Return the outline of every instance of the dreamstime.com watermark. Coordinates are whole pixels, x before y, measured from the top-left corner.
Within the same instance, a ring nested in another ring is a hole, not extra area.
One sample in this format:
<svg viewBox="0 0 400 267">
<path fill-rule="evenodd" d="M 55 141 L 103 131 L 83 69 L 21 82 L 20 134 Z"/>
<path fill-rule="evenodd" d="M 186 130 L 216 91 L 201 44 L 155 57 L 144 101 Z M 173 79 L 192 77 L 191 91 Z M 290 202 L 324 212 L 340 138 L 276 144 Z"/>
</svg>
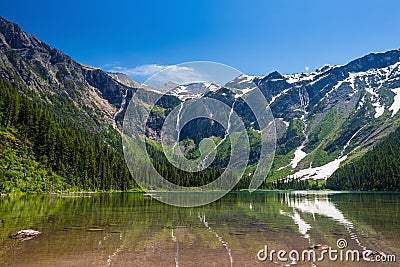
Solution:
<svg viewBox="0 0 400 267">
<path fill-rule="evenodd" d="M 312 248 L 301 251 L 293 250 L 288 251 L 283 249 L 279 250 L 269 250 L 267 245 L 257 253 L 257 257 L 258 261 L 285 262 L 289 261 L 294 262 L 321 262 L 326 260 L 334 262 L 338 261 L 341 262 L 358 262 L 362 261 L 369 262 L 396 262 L 396 255 L 389 255 L 379 251 L 367 250 L 360 251 L 358 250 L 346 249 L 347 245 L 347 241 L 344 239 L 338 239 L 336 244 L 338 249 L 335 249 L 331 247 L 322 247 L 325 249 L 320 249 Z"/>
</svg>

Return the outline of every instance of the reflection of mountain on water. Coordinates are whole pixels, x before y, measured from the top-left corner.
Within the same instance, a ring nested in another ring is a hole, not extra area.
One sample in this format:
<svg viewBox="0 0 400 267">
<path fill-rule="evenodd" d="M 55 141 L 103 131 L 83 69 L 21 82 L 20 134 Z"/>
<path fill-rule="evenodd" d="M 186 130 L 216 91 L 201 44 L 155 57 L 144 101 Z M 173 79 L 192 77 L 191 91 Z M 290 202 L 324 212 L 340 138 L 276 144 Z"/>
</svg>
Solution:
<svg viewBox="0 0 400 267">
<path fill-rule="evenodd" d="M 344 215 L 335 205 L 330 199 L 331 192 L 323 192 L 319 194 L 297 191 L 299 192 L 285 193 L 283 202 L 293 209 L 292 213 L 280 211 L 280 214 L 291 217 L 299 229 L 299 233 L 304 236 L 304 238 L 310 239 L 309 231 L 312 229 L 312 222 L 308 222 L 300 215 L 305 214 L 311 214 L 315 223 L 316 220 L 315 215 L 319 215 L 332 220 L 344 226 L 344 227 L 349 234 L 351 239 L 355 241 L 358 246 L 364 250 L 367 248 L 362 245 L 354 231 L 354 224 L 344 216 Z"/>
<path fill-rule="evenodd" d="M 316 194 L 310 195 L 306 193 L 297 192 L 295 193 L 285 193 L 286 203 L 288 206 L 305 213 L 309 213 L 313 215 L 313 217 L 317 214 L 330 218 L 339 223 L 343 225 L 347 228 L 353 228 L 353 223 L 346 219 L 342 212 L 330 201 L 329 197 L 329 193 L 321 194 Z"/>
<path fill-rule="evenodd" d="M 293 214 L 286 212 L 285 212 L 281 210 L 280 213 L 281 214 L 289 217 L 293 219 L 296 225 L 298 226 L 300 234 L 304 236 L 304 238 L 308 238 L 307 239 L 310 237 L 308 233 L 308 232 L 311 228 L 311 225 L 309 224 L 304 220 L 301 217 L 296 211 L 293 211 Z"/>
</svg>

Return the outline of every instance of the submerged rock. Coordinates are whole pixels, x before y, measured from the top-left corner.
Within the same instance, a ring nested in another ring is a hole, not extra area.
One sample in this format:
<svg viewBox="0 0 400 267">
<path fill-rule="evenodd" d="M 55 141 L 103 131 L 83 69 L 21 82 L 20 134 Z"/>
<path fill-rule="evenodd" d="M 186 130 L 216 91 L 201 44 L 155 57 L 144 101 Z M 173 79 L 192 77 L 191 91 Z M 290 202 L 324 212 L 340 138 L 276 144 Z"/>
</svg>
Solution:
<svg viewBox="0 0 400 267">
<path fill-rule="evenodd" d="M 35 230 L 29 229 L 25 230 L 21 230 L 16 233 L 11 235 L 12 238 L 18 239 L 22 241 L 30 240 L 31 239 L 43 233 L 40 232 Z"/>
<path fill-rule="evenodd" d="M 102 228 L 88 228 L 87 231 L 92 232 L 97 232 L 104 231 L 104 229 Z"/>
<path fill-rule="evenodd" d="M 322 244 L 316 244 L 318 245 L 313 245 L 309 247 L 309 249 L 324 250 L 328 250 L 330 247 L 328 245 Z"/>
</svg>

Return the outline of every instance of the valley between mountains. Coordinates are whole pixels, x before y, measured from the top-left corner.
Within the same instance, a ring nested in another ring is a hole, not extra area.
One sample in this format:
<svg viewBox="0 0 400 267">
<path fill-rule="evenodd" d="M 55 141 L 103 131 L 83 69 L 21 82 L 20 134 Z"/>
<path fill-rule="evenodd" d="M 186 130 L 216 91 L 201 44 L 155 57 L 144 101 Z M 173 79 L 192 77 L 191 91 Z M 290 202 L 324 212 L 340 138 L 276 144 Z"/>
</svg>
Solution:
<svg viewBox="0 0 400 267">
<path fill-rule="evenodd" d="M 316 189 L 400 191 L 400 49 L 369 54 L 339 66 L 326 65 L 312 72 L 291 74 L 282 74 L 276 71 L 264 76 L 241 75 L 224 85 L 208 82 L 200 82 L 189 84 L 177 84 L 173 81 L 160 87 L 141 84 L 121 73 L 110 73 L 78 62 L 26 32 L 17 25 L 0 17 L 0 193 L 66 191 L 88 191 L 139 190 L 124 161 L 120 136 L 125 112 L 134 93 L 138 90 L 147 90 L 155 94 L 164 95 L 153 109 L 147 125 L 146 138 L 148 152 L 156 168 L 163 176 L 174 183 L 190 187 L 207 184 L 221 174 L 229 161 L 230 140 L 224 138 L 226 131 L 218 124 L 209 119 L 201 119 L 191 122 L 181 130 L 178 142 L 188 159 L 196 159 L 199 155 L 200 140 L 207 137 L 221 143 L 218 148 L 215 162 L 202 173 L 187 173 L 171 166 L 163 155 L 160 140 L 160 131 L 167 115 L 184 101 L 206 97 L 213 98 L 225 103 L 242 118 L 250 140 L 250 156 L 245 174 L 234 189 L 247 189 L 259 160 L 261 142 L 259 126 L 253 115 L 242 99 L 257 86 L 267 100 L 275 120 L 277 141 L 274 161 L 262 189 Z"/>
</svg>

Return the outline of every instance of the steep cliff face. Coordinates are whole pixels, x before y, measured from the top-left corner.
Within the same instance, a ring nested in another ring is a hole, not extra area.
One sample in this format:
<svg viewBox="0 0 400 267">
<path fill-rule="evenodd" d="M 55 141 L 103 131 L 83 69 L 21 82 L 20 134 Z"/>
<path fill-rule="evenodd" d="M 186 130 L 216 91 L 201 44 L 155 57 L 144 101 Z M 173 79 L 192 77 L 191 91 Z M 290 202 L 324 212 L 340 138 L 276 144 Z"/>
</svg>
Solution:
<svg viewBox="0 0 400 267">
<path fill-rule="evenodd" d="M 325 66 L 313 72 L 288 75 L 284 75 L 274 72 L 264 77 L 247 77 L 247 84 L 256 83 L 270 103 L 273 114 L 277 120 L 285 122 L 287 127 L 283 136 L 278 141 L 278 147 L 277 154 L 286 156 L 286 160 L 276 162 L 275 169 L 282 172 L 275 177 L 283 177 L 289 174 L 298 178 L 326 179 L 338 167 L 341 162 L 364 153 L 389 133 L 395 130 L 400 124 L 400 117 L 399 113 L 400 105 L 400 50 L 394 50 L 386 52 L 370 54 L 341 66 Z M 241 87 L 244 88 L 242 79 Z"/>
<path fill-rule="evenodd" d="M 340 66 L 323 66 L 313 72 L 283 75 L 276 71 L 264 76 L 254 76 L 242 75 L 225 85 L 206 83 L 166 86 L 158 88 L 142 85 L 123 74 L 111 73 L 76 62 L 66 55 L 25 32 L 17 25 L 0 17 L 0 77 L 16 85 L 22 94 L 38 96 L 46 108 L 76 122 L 95 133 L 107 130 L 111 126 L 120 128 L 126 108 L 135 90 L 149 90 L 167 94 L 153 113 L 148 126 L 149 138 L 160 141 L 159 135 L 163 122 L 170 111 L 184 101 L 191 98 L 211 97 L 222 101 L 232 107 L 244 119 L 246 127 L 257 135 L 257 123 L 248 108 L 240 98 L 257 86 L 270 104 L 271 109 L 276 121 L 278 136 L 277 156 L 271 172 L 271 179 L 283 178 L 289 175 L 299 178 L 316 179 L 326 179 L 342 162 L 363 154 L 389 133 L 394 131 L 400 124 L 400 50 L 394 50 L 382 53 L 373 53 Z M 209 136 L 224 136 L 224 130 L 217 127 L 211 127 L 212 123 L 206 120 L 196 122 L 184 130 L 181 137 L 197 141 Z M 256 144 L 252 144 L 254 150 L 251 154 L 250 164 L 256 163 L 259 149 Z M 196 155 L 197 144 L 193 144 L 193 150 Z"/>
<path fill-rule="evenodd" d="M 312 72 L 289 75 L 283 75 L 275 71 L 266 76 L 255 76 L 241 75 L 224 86 L 198 94 L 194 91 L 191 97 L 200 97 L 204 96 L 218 99 L 231 106 L 235 101 L 234 110 L 244 118 L 247 128 L 254 128 L 256 122 L 249 109 L 239 100 L 257 86 L 270 104 L 271 109 L 276 121 L 278 137 L 277 156 L 271 174 L 272 178 L 283 178 L 289 176 L 307 179 L 327 179 L 344 161 L 363 154 L 388 134 L 394 131 L 400 124 L 400 61 L 400 50 L 394 50 L 383 53 L 373 53 L 340 66 L 324 66 Z M 188 92 L 184 92 L 188 98 Z"/>
<path fill-rule="evenodd" d="M 86 125 L 95 132 L 106 129 L 114 123 L 114 115 L 120 107 L 123 96 L 131 87 L 123 85 L 112 78 L 104 71 L 75 62 L 68 56 L 44 43 L 33 36 L 25 32 L 17 25 L 0 17 L 0 77 L 15 84 L 26 93 L 33 92 L 56 111 L 76 119 L 78 123 Z"/>
</svg>

